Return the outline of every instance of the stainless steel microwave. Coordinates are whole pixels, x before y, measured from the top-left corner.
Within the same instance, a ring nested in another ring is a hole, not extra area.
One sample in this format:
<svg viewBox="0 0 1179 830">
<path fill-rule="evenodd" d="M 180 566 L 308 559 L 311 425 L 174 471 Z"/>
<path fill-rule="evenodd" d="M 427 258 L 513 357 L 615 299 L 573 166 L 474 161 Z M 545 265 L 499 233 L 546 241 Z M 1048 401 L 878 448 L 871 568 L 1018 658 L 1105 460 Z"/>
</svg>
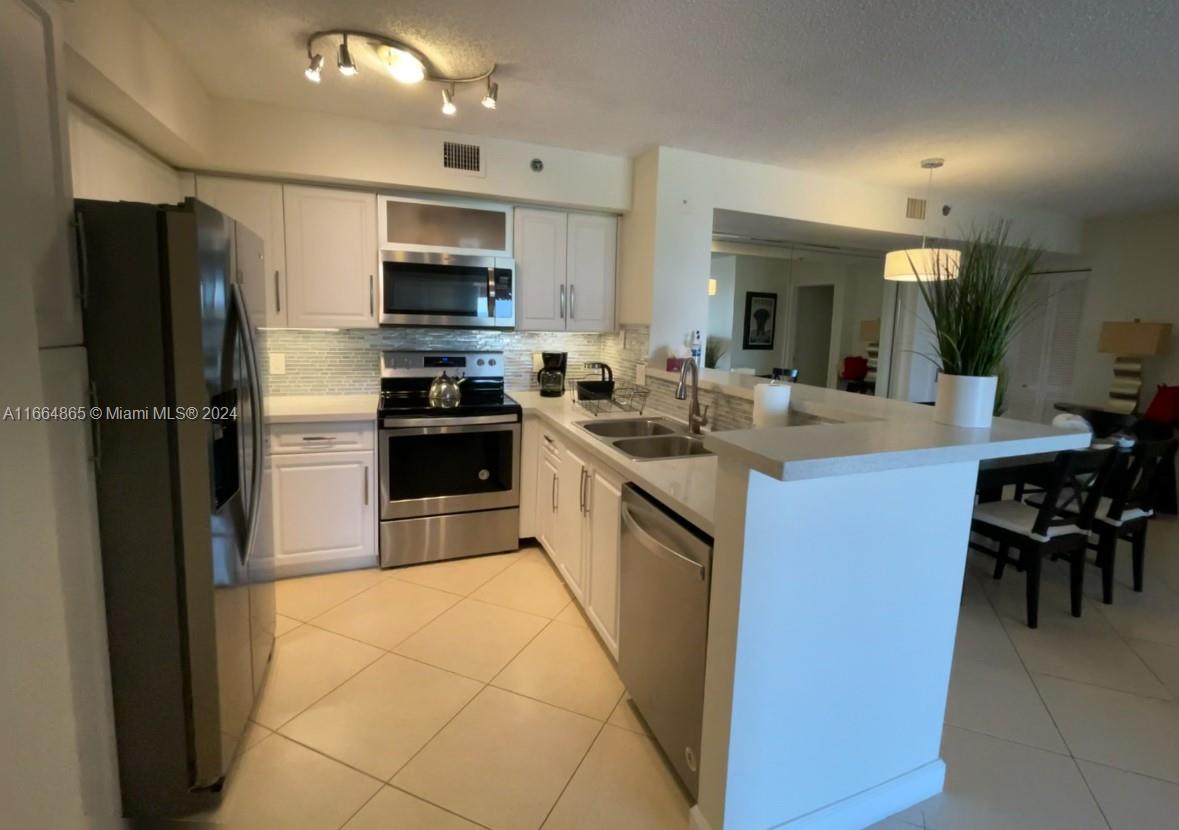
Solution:
<svg viewBox="0 0 1179 830">
<path fill-rule="evenodd" d="M 382 254 L 380 290 L 379 323 L 383 325 L 403 325 L 511 328 L 515 326 L 515 264 L 512 258 L 385 250 Z"/>
</svg>

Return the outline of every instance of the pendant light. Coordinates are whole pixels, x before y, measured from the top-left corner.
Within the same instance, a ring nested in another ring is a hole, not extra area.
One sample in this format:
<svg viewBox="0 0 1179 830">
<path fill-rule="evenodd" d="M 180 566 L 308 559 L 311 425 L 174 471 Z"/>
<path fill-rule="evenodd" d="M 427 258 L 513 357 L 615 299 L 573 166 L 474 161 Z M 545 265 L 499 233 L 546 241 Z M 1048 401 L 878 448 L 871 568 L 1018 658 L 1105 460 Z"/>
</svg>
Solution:
<svg viewBox="0 0 1179 830">
<path fill-rule="evenodd" d="M 903 282 L 929 281 L 956 278 L 960 260 L 960 252 L 954 249 L 926 247 L 926 234 L 923 229 L 921 248 L 904 249 L 891 251 L 886 254 L 883 276 L 885 280 Z M 921 167 L 929 171 L 927 190 L 925 227 L 928 228 L 928 212 L 932 188 L 933 172 L 944 165 L 944 158 L 929 158 L 921 161 Z"/>
</svg>

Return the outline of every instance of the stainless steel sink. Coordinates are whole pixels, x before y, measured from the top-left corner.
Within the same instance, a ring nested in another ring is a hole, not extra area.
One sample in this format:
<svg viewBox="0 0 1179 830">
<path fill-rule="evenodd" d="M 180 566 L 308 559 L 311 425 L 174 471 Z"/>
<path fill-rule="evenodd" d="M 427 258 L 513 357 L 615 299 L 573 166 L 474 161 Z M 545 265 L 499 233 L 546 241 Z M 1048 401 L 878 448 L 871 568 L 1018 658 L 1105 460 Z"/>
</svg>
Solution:
<svg viewBox="0 0 1179 830">
<path fill-rule="evenodd" d="M 656 436 L 671 435 L 685 430 L 677 425 L 659 418 L 635 418 L 588 422 L 583 422 L 582 426 L 590 433 L 605 438 L 628 438 L 644 436 Z"/>
<path fill-rule="evenodd" d="M 704 447 L 702 441 L 698 438 L 683 434 L 621 439 L 614 442 L 614 447 L 632 458 L 642 460 L 678 458 L 713 454 Z"/>
</svg>

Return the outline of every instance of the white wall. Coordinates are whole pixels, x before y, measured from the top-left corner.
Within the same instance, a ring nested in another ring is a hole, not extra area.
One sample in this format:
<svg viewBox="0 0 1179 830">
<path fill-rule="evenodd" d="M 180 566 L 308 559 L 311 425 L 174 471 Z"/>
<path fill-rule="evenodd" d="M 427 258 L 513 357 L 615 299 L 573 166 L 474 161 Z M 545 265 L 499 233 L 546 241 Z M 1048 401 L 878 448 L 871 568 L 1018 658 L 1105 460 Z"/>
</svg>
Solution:
<svg viewBox="0 0 1179 830">
<path fill-rule="evenodd" d="M 631 207 L 631 164 L 628 158 L 466 134 L 416 128 L 341 116 L 326 117 L 321 114 L 261 104 L 216 99 L 213 111 L 216 133 L 209 153 L 194 166 L 201 170 L 293 179 L 461 193 L 576 208 L 621 212 Z M 446 141 L 472 142 L 481 146 L 486 176 L 476 176 L 442 168 L 442 143 Z M 543 172 L 533 172 L 529 166 L 534 157 L 544 161 Z"/>
<path fill-rule="evenodd" d="M 621 220 L 619 237 L 618 302 L 618 318 L 620 323 L 649 324 L 652 318 L 653 301 L 653 266 L 655 254 L 659 152 L 657 147 L 634 158 L 632 165 L 631 209 Z"/>
<path fill-rule="evenodd" d="M 72 179 L 75 197 L 117 201 L 139 201 L 153 203 L 174 203 L 183 199 L 180 177 L 177 171 L 149 153 L 142 147 L 111 128 L 89 113 L 71 104 L 68 115 Z"/>
<path fill-rule="evenodd" d="M 70 97 L 80 101 L 144 145 L 175 164 L 194 163 L 208 150 L 214 130 L 210 97 L 192 71 L 129 0 L 89 1 L 63 4 L 66 33 L 67 80 Z"/>
<path fill-rule="evenodd" d="M 1078 259 L 1079 264 L 1093 268 L 1088 279 L 1071 397 L 1075 400 L 1099 405 L 1105 402 L 1112 377 L 1113 356 L 1097 353 L 1097 345 L 1102 321 L 1138 319 L 1173 323 L 1175 336 L 1169 354 L 1145 360 L 1142 406 L 1148 405 L 1157 384 L 1179 385 L 1179 217 L 1179 210 L 1096 219 L 1085 223 L 1082 254 Z"/>
<path fill-rule="evenodd" d="M 716 294 L 708 298 L 708 319 L 705 340 L 710 336 L 725 340 L 727 351 L 718 360 L 715 369 L 730 369 L 734 343 L 733 334 L 736 270 L 737 256 L 730 254 L 714 254 L 712 258 L 711 277 L 717 284 Z"/>
<path fill-rule="evenodd" d="M 860 324 L 864 320 L 880 319 L 883 299 L 884 281 L 882 277 L 883 269 L 883 259 L 854 259 L 850 259 L 845 269 L 845 299 L 840 350 L 840 358 L 850 355 L 866 356 L 865 342 L 860 340 L 859 334 Z"/>
<path fill-rule="evenodd" d="M 657 353 L 679 340 L 688 329 L 701 327 L 707 315 L 705 286 L 709 269 L 713 210 L 718 208 L 875 230 L 910 234 L 921 229 L 903 216 L 907 191 L 878 187 L 766 165 L 659 147 L 654 199 L 644 200 L 642 209 L 654 212 L 646 221 L 654 226 L 654 244 L 647 262 L 633 273 L 651 272 L 652 284 L 651 350 Z M 983 224 L 998 216 L 1012 220 L 1015 237 L 1029 236 L 1050 250 L 1070 252 L 1079 250 L 1080 222 L 1070 217 L 966 199 L 950 194 L 945 199 L 953 205 L 953 221 L 934 229 L 936 233 L 952 237 L 960 236 L 960 229 Z M 635 209 L 640 209 L 636 192 Z"/>
<path fill-rule="evenodd" d="M 768 374 L 774 367 L 779 365 L 788 337 L 788 315 L 791 269 L 796 263 L 787 259 L 752 256 L 737 256 L 731 321 L 732 341 L 730 365 L 734 369 L 753 368 L 756 374 Z M 742 348 L 744 333 L 746 296 L 748 292 L 775 293 L 777 297 L 774 343 L 771 350 L 747 350 Z"/>
</svg>

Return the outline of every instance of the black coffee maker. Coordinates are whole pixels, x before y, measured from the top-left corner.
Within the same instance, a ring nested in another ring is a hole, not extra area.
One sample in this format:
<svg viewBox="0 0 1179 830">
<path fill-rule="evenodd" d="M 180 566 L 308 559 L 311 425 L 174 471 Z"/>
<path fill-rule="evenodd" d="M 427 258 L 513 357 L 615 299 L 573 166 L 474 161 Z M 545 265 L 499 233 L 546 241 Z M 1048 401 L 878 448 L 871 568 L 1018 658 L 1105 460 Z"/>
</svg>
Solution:
<svg viewBox="0 0 1179 830">
<path fill-rule="evenodd" d="M 558 397 L 563 395 L 567 365 L 567 352 L 541 352 L 541 363 L 542 367 L 538 374 L 537 378 L 541 396 L 546 397 Z"/>
</svg>

